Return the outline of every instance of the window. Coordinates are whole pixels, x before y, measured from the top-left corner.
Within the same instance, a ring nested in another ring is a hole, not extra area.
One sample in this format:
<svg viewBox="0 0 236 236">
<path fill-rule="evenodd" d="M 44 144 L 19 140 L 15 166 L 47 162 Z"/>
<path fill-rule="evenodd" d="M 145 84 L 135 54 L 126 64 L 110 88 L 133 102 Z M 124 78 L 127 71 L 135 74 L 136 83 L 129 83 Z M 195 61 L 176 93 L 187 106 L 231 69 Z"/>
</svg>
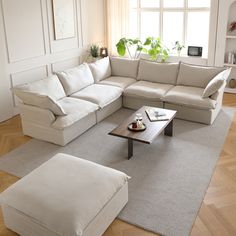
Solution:
<svg viewBox="0 0 236 236">
<path fill-rule="evenodd" d="M 210 6 L 211 0 L 130 0 L 130 15 L 129 36 L 134 38 L 137 37 L 143 40 L 147 37 L 151 36 L 156 37 L 160 37 L 165 45 L 170 49 L 172 49 L 176 41 L 179 41 L 185 45 L 185 54 L 187 51 L 187 46 L 203 46 L 203 56 L 207 58 L 208 50 L 209 31 L 210 13 Z"/>
<path fill-rule="evenodd" d="M 141 22 L 140 33 L 140 37 L 143 41 L 148 36 L 156 35 L 156 37 L 158 37 L 160 36 L 159 31 L 160 33 L 159 24 L 160 26 L 159 22 L 160 16 L 159 12 L 147 12 L 143 11 L 145 12 L 141 12 Z M 155 22 L 155 26 L 154 28 L 152 23 L 151 25 L 150 22 Z"/>
</svg>

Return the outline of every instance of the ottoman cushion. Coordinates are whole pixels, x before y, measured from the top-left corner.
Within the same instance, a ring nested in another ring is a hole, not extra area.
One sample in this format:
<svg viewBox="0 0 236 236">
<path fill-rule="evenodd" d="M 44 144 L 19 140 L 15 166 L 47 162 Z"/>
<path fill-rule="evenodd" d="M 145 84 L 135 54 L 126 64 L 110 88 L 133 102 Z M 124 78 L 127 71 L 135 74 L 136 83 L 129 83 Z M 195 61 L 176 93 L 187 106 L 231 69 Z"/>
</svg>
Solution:
<svg viewBox="0 0 236 236">
<path fill-rule="evenodd" d="M 5 204 L 15 209 L 35 221 L 42 226 L 59 235 L 71 235 L 80 236 L 93 219 L 122 187 L 127 184 L 128 176 L 121 172 L 78 158 L 64 154 L 58 154 L 51 159 L 14 184 L 0 195 L 1 204 Z"/>
</svg>

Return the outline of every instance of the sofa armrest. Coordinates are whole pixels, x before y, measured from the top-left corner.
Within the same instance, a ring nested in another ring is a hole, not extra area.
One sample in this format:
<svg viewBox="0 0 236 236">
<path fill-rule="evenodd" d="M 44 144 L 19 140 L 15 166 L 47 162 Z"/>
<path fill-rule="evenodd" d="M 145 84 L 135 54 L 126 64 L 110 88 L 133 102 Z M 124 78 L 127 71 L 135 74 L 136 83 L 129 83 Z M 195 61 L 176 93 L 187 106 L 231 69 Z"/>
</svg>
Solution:
<svg viewBox="0 0 236 236">
<path fill-rule="evenodd" d="M 21 103 L 19 105 L 22 121 L 23 122 L 28 122 L 45 126 L 49 126 L 54 122 L 56 118 L 54 114 L 49 110 L 48 109 L 44 109 L 34 106 L 28 105 Z"/>
<path fill-rule="evenodd" d="M 219 99 L 221 98 L 219 97 L 223 97 L 224 92 L 226 85 L 226 81 L 220 88 L 219 90 L 209 97 L 212 99 L 216 101 Z"/>
</svg>

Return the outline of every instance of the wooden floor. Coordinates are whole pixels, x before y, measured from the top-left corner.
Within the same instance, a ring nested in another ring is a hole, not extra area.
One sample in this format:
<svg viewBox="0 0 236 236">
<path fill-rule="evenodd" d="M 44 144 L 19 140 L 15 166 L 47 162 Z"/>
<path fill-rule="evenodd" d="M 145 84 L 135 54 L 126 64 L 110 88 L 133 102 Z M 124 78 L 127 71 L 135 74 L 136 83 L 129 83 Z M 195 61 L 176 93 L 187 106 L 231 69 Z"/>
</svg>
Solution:
<svg viewBox="0 0 236 236">
<path fill-rule="evenodd" d="M 236 113 L 230 129 L 215 170 L 198 215 L 192 229 L 191 236 L 236 236 Z M 9 120 L 0 124 L 0 157 L 5 154 L 30 140 L 30 138 L 23 136 L 19 115 Z M 104 234 L 104 236 L 154 236 L 155 234 L 148 232 L 116 219 Z M 3 172 L 0 172 L 0 193 L 19 179 L 18 178 Z M 236 94 L 225 94 L 224 99 L 224 105 L 236 107 Z M 2 215 L 0 210 L 0 236 L 15 236 L 16 234 L 6 229 L 3 223 Z"/>
</svg>

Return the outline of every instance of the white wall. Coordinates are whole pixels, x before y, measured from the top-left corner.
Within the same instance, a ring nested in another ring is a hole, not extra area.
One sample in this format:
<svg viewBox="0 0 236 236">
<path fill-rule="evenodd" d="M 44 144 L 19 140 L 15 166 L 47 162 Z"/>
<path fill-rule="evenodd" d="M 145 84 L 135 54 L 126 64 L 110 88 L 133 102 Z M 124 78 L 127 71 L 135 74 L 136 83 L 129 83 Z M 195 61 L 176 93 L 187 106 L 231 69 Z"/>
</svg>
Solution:
<svg viewBox="0 0 236 236">
<path fill-rule="evenodd" d="M 62 70 L 82 63 L 89 45 L 94 43 L 104 45 L 105 39 L 104 4 L 104 0 L 74 0 L 74 18 L 76 26 L 76 33 L 75 37 L 62 40 L 54 40 L 53 18 L 52 9 L 52 0 L 0 0 L 0 85 L 0 122 L 11 117 L 17 113 L 17 100 L 12 94 L 10 90 L 12 86 L 40 79 L 49 75 L 55 71 Z"/>
</svg>

